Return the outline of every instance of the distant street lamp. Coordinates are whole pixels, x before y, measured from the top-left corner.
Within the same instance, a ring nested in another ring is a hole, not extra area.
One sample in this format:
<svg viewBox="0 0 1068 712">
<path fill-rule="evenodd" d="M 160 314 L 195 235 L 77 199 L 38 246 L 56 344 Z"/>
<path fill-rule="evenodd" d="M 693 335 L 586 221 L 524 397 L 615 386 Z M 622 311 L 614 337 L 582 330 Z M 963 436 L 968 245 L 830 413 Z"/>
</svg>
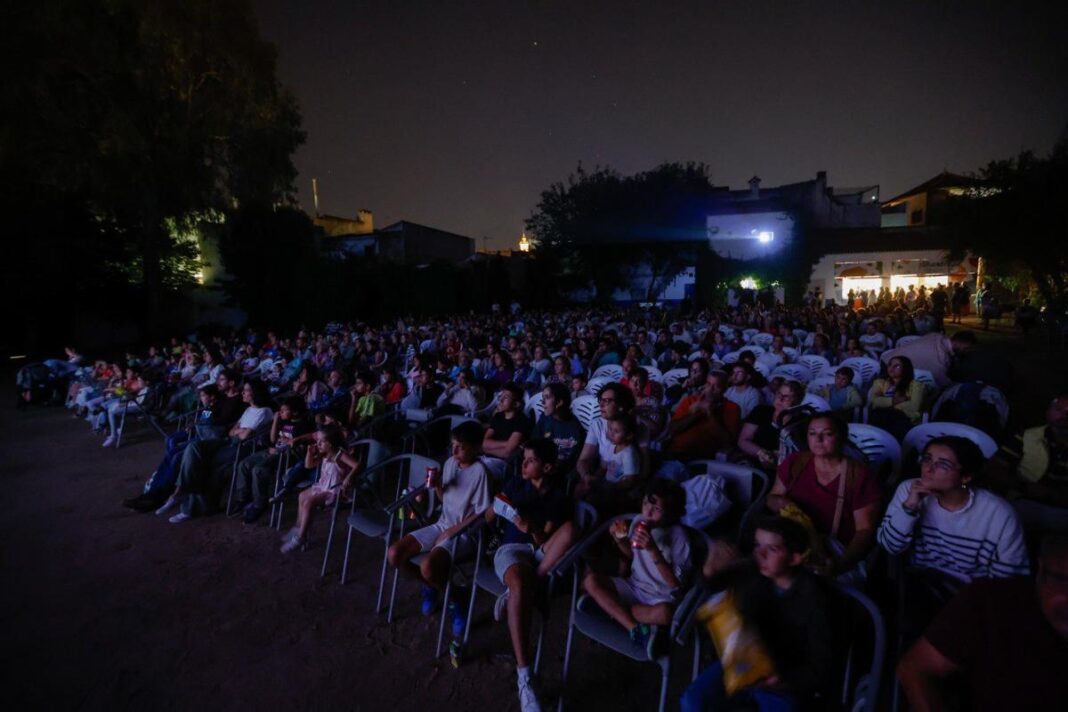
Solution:
<svg viewBox="0 0 1068 712">
<path fill-rule="evenodd" d="M 519 250 L 521 252 L 530 252 L 531 248 L 531 242 L 523 232 L 518 244 Z"/>
</svg>

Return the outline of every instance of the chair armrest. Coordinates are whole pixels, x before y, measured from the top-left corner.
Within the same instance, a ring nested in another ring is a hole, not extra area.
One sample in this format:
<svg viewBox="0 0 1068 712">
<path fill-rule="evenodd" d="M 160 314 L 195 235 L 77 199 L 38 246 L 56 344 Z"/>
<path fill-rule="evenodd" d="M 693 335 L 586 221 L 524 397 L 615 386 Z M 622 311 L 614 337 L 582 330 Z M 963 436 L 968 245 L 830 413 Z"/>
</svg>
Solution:
<svg viewBox="0 0 1068 712">
<path fill-rule="evenodd" d="M 422 485 L 411 490 L 407 493 L 385 507 L 384 510 L 387 514 L 394 514 L 397 510 L 410 504 L 419 496 L 428 491 L 427 485 Z"/>
</svg>

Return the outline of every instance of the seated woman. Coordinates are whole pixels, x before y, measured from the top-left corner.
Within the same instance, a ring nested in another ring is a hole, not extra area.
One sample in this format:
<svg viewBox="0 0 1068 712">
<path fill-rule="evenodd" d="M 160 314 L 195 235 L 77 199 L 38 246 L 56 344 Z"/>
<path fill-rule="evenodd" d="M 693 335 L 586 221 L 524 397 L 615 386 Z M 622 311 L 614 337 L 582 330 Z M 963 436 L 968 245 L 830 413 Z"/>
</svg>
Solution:
<svg viewBox="0 0 1068 712">
<path fill-rule="evenodd" d="M 887 366 L 888 377 L 876 379 L 869 390 L 868 399 L 871 409 L 869 416 L 869 422 L 893 434 L 900 441 L 910 428 L 920 422 L 928 395 L 927 385 L 915 380 L 912 361 L 907 356 L 893 356 Z"/>
<path fill-rule="evenodd" d="M 795 453 L 785 459 L 779 467 L 774 485 L 767 499 L 767 508 L 778 515 L 791 504 L 810 520 L 812 527 L 821 540 L 827 540 L 826 564 L 827 574 L 836 575 L 851 571 L 861 562 L 873 544 L 880 493 L 875 478 L 863 463 L 847 456 L 843 450 L 849 436 L 846 423 L 834 415 L 822 413 L 810 419 L 807 431 L 808 450 Z"/>
<path fill-rule="evenodd" d="M 907 480 L 898 486 L 877 534 L 879 544 L 891 554 L 907 554 L 912 565 L 918 568 L 933 569 L 966 582 L 976 578 L 1002 578 L 1028 575 L 1029 560 L 1021 526 L 1014 509 L 1006 500 L 984 489 L 974 487 L 975 478 L 979 475 L 985 458 L 976 444 L 963 437 L 944 436 L 932 439 L 927 444 L 920 459 L 920 478 Z"/>
<path fill-rule="evenodd" d="M 759 405 L 744 419 L 738 442 L 739 449 L 746 455 L 754 459 L 761 468 L 770 471 L 774 469 L 778 461 L 779 442 L 781 429 L 790 422 L 792 416 L 788 411 L 799 405 L 804 396 L 803 386 L 794 381 L 786 381 L 779 387 L 773 405 Z"/>
</svg>

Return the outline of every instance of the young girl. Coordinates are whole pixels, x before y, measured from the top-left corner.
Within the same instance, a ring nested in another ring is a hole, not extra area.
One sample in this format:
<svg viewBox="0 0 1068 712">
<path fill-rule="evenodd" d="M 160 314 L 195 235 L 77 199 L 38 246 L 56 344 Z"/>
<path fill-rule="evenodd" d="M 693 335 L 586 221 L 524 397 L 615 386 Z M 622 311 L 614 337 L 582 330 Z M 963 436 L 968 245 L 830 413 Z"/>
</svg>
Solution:
<svg viewBox="0 0 1068 712">
<path fill-rule="evenodd" d="M 685 531 L 677 524 L 685 509 L 685 492 L 679 484 L 655 477 L 649 484 L 641 505 L 641 515 L 633 518 L 629 524 L 622 519 L 615 521 L 609 532 L 623 561 L 625 574 L 619 578 L 591 572 L 583 579 L 583 587 L 600 608 L 628 631 L 636 649 L 655 659 L 657 652 L 657 629 L 670 625 L 679 592 L 691 566 L 689 545 Z"/>
<path fill-rule="evenodd" d="M 635 416 L 631 414 L 622 414 L 607 424 L 607 436 L 614 446 L 611 456 L 602 463 L 604 482 L 614 485 L 631 486 L 640 473 L 640 454 L 635 443 L 638 433 L 638 426 Z"/>
<path fill-rule="evenodd" d="M 361 464 L 343 450 L 344 441 L 342 431 L 335 426 L 322 429 L 316 433 L 314 447 L 309 448 L 305 460 L 305 467 L 311 469 L 317 466 L 321 469 L 318 481 L 299 495 L 297 524 L 285 538 L 281 549 L 281 553 L 289 553 L 303 545 L 311 522 L 313 509 L 317 506 L 331 507 L 339 490 L 344 493 L 350 490 L 353 478 L 361 468 Z"/>
</svg>

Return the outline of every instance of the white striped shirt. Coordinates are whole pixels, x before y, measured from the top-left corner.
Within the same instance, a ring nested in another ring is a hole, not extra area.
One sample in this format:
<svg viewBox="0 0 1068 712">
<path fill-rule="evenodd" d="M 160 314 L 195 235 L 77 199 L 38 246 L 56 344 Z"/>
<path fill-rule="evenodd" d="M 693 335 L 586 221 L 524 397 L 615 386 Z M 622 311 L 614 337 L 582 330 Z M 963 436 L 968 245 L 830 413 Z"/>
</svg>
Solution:
<svg viewBox="0 0 1068 712">
<path fill-rule="evenodd" d="M 909 553 L 913 566 L 938 570 L 965 580 L 976 578 L 1002 578 L 1028 575 L 1029 561 L 1021 526 L 1013 507 L 1000 497 L 982 489 L 972 490 L 965 506 L 956 511 L 945 510 L 934 495 L 927 496 L 920 504 L 918 516 L 911 515 L 904 510 L 903 505 L 915 480 L 906 480 L 899 485 L 876 534 L 879 544 L 891 554 Z"/>
</svg>

